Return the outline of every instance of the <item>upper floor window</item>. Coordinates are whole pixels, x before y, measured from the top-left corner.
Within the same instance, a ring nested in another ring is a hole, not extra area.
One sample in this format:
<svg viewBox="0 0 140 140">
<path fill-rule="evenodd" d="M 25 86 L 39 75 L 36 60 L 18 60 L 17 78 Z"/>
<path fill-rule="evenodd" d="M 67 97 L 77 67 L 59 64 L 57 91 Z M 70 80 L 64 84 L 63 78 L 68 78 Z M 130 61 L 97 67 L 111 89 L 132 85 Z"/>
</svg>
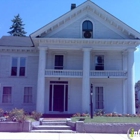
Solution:
<svg viewBox="0 0 140 140">
<path fill-rule="evenodd" d="M 12 99 L 12 94 L 11 96 L 12 92 L 11 94 L 12 88 L 10 87 L 3 87 L 3 92 L 2 99 L 2 103 L 11 103 Z"/>
<path fill-rule="evenodd" d="M 83 22 L 82 26 L 83 38 L 93 38 L 93 25 L 91 21 L 87 20 Z"/>
<path fill-rule="evenodd" d="M 55 64 L 54 68 L 57 69 L 63 69 L 63 55 L 55 55 Z"/>
<path fill-rule="evenodd" d="M 25 76 L 25 72 L 26 58 L 24 57 L 19 57 L 21 58 L 15 57 L 13 57 L 12 60 L 11 72 L 11 76 Z"/>
<path fill-rule="evenodd" d="M 100 55 L 99 55 L 95 57 L 95 70 L 104 70 L 104 56 Z"/>
</svg>

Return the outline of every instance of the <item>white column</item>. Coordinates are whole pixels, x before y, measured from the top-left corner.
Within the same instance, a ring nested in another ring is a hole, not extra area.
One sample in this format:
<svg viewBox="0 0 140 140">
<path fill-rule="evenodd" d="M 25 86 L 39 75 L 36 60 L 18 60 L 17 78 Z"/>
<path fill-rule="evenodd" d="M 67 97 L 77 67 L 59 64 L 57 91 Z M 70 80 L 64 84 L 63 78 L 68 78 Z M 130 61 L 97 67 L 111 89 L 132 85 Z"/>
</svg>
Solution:
<svg viewBox="0 0 140 140">
<path fill-rule="evenodd" d="M 90 111 L 90 74 L 89 76 L 90 72 L 90 48 L 84 48 L 83 51 L 83 74 L 82 89 L 82 112 L 85 113 Z"/>
<path fill-rule="evenodd" d="M 44 103 L 45 87 L 45 74 L 46 58 L 46 52 L 45 48 L 41 47 L 39 49 L 39 59 L 38 72 L 38 76 L 37 91 L 37 97 L 36 110 L 37 112 L 44 113 Z"/>
<path fill-rule="evenodd" d="M 127 86 L 127 90 L 128 88 L 127 93 L 127 111 L 129 114 L 133 114 L 137 113 L 135 111 L 135 99 L 134 84 L 134 49 L 129 49 L 128 52 L 128 64 L 127 62 L 128 66 L 128 71 Z"/>
<path fill-rule="evenodd" d="M 124 78 L 122 83 L 123 85 L 123 91 L 122 89 L 123 93 L 122 96 L 123 96 L 122 100 L 123 110 L 123 114 L 126 114 L 127 113 L 126 109 L 127 101 L 126 97 L 127 99 L 127 80 L 125 79 Z M 127 57 L 126 52 L 123 52 L 122 55 L 122 61 L 123 59 L 122 63 L 122 67 L 123 71 L 127 71 Z"/>
</svg>

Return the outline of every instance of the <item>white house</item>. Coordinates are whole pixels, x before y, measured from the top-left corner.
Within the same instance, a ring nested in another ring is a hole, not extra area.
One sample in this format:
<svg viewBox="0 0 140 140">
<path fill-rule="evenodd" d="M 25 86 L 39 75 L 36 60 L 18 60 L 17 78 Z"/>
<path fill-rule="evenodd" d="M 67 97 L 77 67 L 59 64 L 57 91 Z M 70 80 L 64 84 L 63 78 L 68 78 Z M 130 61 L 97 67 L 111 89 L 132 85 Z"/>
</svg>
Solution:
<svg viewBox="0 0 140 140">
<path fill-rule="evenodd" d="M 90 101 L 91 93 L 92 91 L 93 110 L 103 109 L 106 112 L 114 112 L 135 114 L 135 108 L 134 77 L 134 52 L 136 48 L 140 43 L 140 33 L 139 33 L 92 2 L 88 0 L 79 6 L 72 4 L 70 11 L 48 24 L 34 32 L 28 37 L 19 37 L 5 36 L 1 38 L 0 43 L 0 108 L 8 110 L 12 108 L 23 108 L 27 111 L 36 110 L 45 114 L 71 114 L 79 112 L 82 113 L 90 112 Z M 93 87 L 91 92 L 91 84 Z"/>
</svg>

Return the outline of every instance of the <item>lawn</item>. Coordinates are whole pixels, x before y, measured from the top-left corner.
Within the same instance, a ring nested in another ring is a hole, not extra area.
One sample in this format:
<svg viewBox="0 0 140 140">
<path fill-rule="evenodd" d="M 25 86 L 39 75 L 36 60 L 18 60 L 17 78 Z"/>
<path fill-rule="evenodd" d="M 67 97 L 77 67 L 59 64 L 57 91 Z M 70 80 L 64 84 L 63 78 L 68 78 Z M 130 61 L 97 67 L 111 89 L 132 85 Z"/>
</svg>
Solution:
<svg viewBox="0 0 140 140">
<path fill-rule="evenodd" d="M 87 123 L 140 123 L 140 117 L 109 117 L 99 116 L 95 116 L 95 118 L 94 116 L 92 120 L 90 117 L 73 117 L 71 118 L 73 122 L 78 121 L 80 119 L 85 119 L 84 122 Z"/>
</svg>

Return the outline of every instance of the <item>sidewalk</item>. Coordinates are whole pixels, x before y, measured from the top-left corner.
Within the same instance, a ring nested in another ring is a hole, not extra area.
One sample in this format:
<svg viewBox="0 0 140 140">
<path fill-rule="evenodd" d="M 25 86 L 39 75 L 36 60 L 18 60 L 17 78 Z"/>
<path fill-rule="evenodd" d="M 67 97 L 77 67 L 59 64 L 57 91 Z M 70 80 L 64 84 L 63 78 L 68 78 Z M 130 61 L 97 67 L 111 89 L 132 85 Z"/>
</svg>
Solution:
<svg viewBox="0 0 140 140">
<path fill-rule="evenodd" d="M 127 136 L 127 134 L 96 134 L 90 133 L 86 134 L 80 133 L 71 134 L 57 133 L 1 133 L 0 131 L 0 140 L 129 140 Z M 140 139 L 140 138 L 135 138 L 137 139 L 133 139 L 136 140 Z"/>
</svg>

